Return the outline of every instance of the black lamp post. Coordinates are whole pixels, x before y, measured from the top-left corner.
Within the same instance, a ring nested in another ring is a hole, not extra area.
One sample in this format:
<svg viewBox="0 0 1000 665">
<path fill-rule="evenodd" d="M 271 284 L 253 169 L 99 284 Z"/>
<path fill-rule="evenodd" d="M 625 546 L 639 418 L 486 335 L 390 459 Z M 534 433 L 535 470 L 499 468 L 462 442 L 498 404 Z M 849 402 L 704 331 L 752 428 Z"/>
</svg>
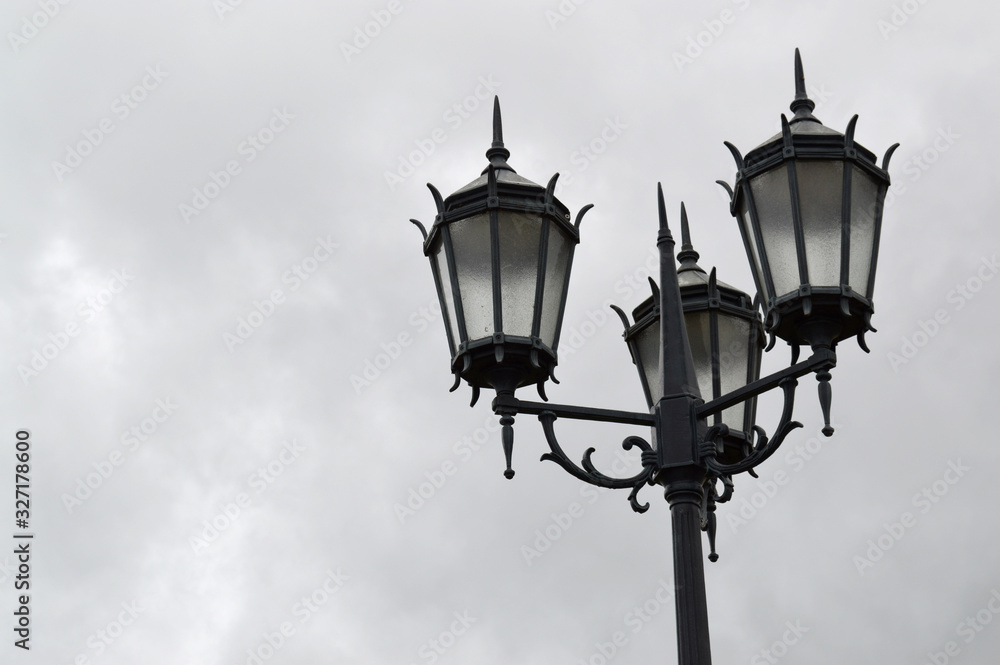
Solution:
<svg viewBox="0 0 1000 665">
<path fill-rule="evenodd" d="M 491 407 L 500 416 L 507 477 L 512 477 L 511 460 L 515 414 L 538 415 L 550 450 L 541 459 L 555 462 L 575 477 L 601 487 L 630 488 L 629 501 L 638 513 L 649 509 L 636 498 L 644 485 L 662 484 L 671 511 L 679 664 L 711 664 L 701 531 L 707 530 L 714 562 L 715 504 L 730 500 L 734 474 L 752 470 L 776 451 L 788 433 L 802 424 L 791 420 L 797 377 L 816 372 L 825 422 L 824 433 L 829 435 L 830 369 L 836 365 L 835 344 L 856 335 L 863 349 L 873 310 L 872 295 L 884 196 L 889 184 L 887 165 L 895 146 L 888 150 L 879 169 L 873 154 L 853 141 L 856 115 L 844 135 L 823 126 L 811 113 L 815 105 L 806 97 L 799 52 L 795 53 L 796 91 L 791 122 L 782 117 L 782 133 L 743 156 L 728 142 L 739 168 L 735 190 L 724 183 L 731 196 L 731 212 L 738 220 L 757 288 L 755 299 L 703 272 L 690 242 L 686 211 L 682 208 L 682 244 L 677 268 L 662 192 L 658 188 L 660 287 L 633 312 L 633 323 L 616 307 L 626 329 L 625 338 L 639 372 L 649 412 L 632 412 L 547 403 L 543 383 L 552 378 L 573 253 L 585 207 L 571 225 L 569 210 L 553 196 L 557 175 L 543 188 L 517 175 L 506 162 L 498 100 L 494 108 L 494 138 L 482 176 L 445 199 L 431 186 L 438 213 L 429 234 L 418 220 L 444 315 L 456 388 L 463 379 L 473 388 L 473 404 L 484 386 L 497 391 Z M 589 448 L 578 465 L 567 456 L 556 439 L 553 423 L 560 417 L 652 427 L 650 441 L 631 435 L 621 445 L 641 450 L 642 471 L 629 478 L 612 478 L 595 469 Z M 784 409 L 771 438 L 755 422 L 756 396 L 779 386 L 784 391 Z M 770 350 L 779 336 L 793 347 L 790 367 L 759 379 L 764 330 L 771 334 Z M 534 383 L 545 402 L 527 402 L 514 397 L 516 389 Z M 798 363 L 801 344 L 811 346 L 812 356 Z M 763 325 L 757 313 L 763 307 Z"/>
</svg>

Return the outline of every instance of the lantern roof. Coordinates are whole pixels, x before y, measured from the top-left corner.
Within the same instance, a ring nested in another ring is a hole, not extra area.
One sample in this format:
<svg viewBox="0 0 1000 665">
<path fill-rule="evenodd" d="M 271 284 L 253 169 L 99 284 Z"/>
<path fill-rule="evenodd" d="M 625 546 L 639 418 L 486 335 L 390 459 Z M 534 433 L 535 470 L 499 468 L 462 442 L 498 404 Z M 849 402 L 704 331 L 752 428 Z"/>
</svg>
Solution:
<svg viewBox="0 0 1000 665">
<path fill-rule="evenodd" d="M 848 147 L 859 160 L 875 166 L 877 162 L 874 153 L 854 142 L 853 135 L 857 115 L 850 123 L 846 134 L 826 126 L 812 114 L 816 104 L 807 96 L 801 57 L 797 47 L 795 53 L 795 95 L 788 108 L 793 112 L 792 118 L 781 117 L 782 129 L 747 153 L 744 164 L 749 168 L 768 168 L 782 158 L 782 154 L 792 146 L 801 151 L 803 156 L 820 157 L 833 157 L 835 153 L 844 153 Z"/>
<path fill-rule="evenodd" d="M 807 96 L 800 51 L 796 48 L 795 53 L 795 96 L 789 107 L 794 115 L 788 122 L 791 135 L 802 134 L 843 136 L 843 134 L 822 124 L 812 113 L 815 108 L 815 103 Z M 756 147 L 761 147 L 774 141 L 781 141 L 783 134 L 779 132 Z"/>
<path fill-rule="evenodd" d="M 503 142 L 501 113 L 498 95 L 494 99 L 493 122 L 493 141 L 490 148 L 485 152 L 490 164 L 483 170 L 481 175 L 452 194 L 450 198 L 478 188 L 484 188 L 488 186 L 488 174 L 491 165 L 494 169 L 497 185 L 508 184 L 544 190 L 545 188 L 534 182 L 517 174 L 515 170 L 506 162 L 511 153 L 505 147 Z"/>
<path fill-rule="evenodd" d="M 697 263 L 700 256 L 691 243 L 689 224 L 685 204 L 681 203 L 681 224 L 682 244 L 676 258 L 680 263 L 678 270 L 678 282 L 683 300 L 686 296 L 698 298 L 719 298 L 728 305 L 745 309 L 752 310 L 752 298 L 743 291 L 716 278 L 714 274 L 709 275 Z"/>
</svg>

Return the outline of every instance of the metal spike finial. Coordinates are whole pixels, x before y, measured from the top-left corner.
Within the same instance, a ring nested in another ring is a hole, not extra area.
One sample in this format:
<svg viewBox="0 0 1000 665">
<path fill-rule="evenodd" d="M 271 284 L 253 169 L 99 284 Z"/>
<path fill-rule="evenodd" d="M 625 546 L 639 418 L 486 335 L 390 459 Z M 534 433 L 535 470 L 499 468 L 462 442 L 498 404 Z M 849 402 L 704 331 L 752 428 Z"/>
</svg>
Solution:
<svg viewBox="0 0 1000 665">
<path fill-rule="evenodd" d="M 660 235 L 667 239 L 672 243 L 673 239 L 668 224 L 663 193 L 662 187 L 662 183 L 657 183 L 659 224 Z"/>
<path fill-rule="evenodd" d="M 815 104 L 807 95 L 801 58 L 798 47 L 795 50 L 795 96 L 789 108 L 795 114 L 789 124 L 804 120 L 808 120 L 819 122 L 811 113 L 815 108 Z"/>
<path fill-rule="evenodd" d="M 700 255 L 695 251 L 691 242 L 689 224 L 685 205 L 682 201 L 681 206 L 681 227 L 682 243 L 680 251 L 677 254 L 677 260 L 681 263 L 679 271 L 687 269 L 695 269 L 702 270 L 696 265 Z"/>
<path fill-rule="evenodd" d="M 503 141 L 501 112 L 500 108 L 499 97 L 495 96 L 494 100 L 493 121 L 493 141 L 491 146 L 486 152 L 486 156 L 495 169 L 503 169 L 513 171 L 506 161 L 510 156 L 510 152 L 505 147 Z"/>
</svg>

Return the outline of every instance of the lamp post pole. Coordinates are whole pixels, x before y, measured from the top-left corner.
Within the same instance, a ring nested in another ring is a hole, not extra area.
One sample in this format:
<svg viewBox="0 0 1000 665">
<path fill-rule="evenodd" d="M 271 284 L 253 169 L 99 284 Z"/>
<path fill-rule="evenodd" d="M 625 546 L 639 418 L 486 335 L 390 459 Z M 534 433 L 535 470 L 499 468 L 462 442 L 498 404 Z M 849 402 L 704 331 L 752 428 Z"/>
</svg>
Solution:
<svg viewBox="0 0 1000 665">
<path fill-rule="evenodd" d="M 657 191 L 660 223 L 657 241 L 660 257 L 660 373 L 663 396 L 654 408 L 656 434 L 661 455 L 658 482 L 663 485 L 671 513 L 678 653 L 678 662 L 682 665 L 711 665 L 708 616 L 701 534 L 705 476 L 705 469 L 695 461 L 698 424 L 695 407 L 702 402 L 693 364 L 683 313 L 674 254 L 675 243 L 668 227 L 661 186 Z"/>
<path fill-rule="evenodd" d="M 711 561 L 715 561 L 716 505 L 732 498 L 734 474 L 749 472 L 774 454 L 789 432 L 803 425 L 791 419 L 798 377 L 815 372 L 825 424 L 822 432 L 830 437 L 830 371 L 836 364 L 836 343 L 856 335 L 862 350 L 874 308 L 872 298 L 884 199 L 889 184 L 888 161 L 896 145 L 888 148 L 880 168 L 871 152 L 854 142 L 855 115 L 844 135 L 821 124 L 811 113 L 815 105 L 806 97 L 800 57 L 796 49 L 794 119 L 782 118 L 782 131 L 744 156 L 727 142 L 738 167 L 735 189 L 726 184 L 758 292 L 755 299 L 698 268 L 682 204 L 682 266 L 678 269 L 662 191 L 658 185 L 660 288 L 633 312 L 634 323 L 616 306 L 647 400 L 648 412 L 625 411 L 548 403 L 543 386 L 553 375 L 574 250 L 586 205 L 572 224 L 569 209 L 554 197 L 557 173 L 544 188 L 517 174 L 506 161 L 498 99 L 494 106 L 493 142 L 486 154 L 490 163 L 480 176 L 445 199 L 429 184 L 438 212 L 430 232 L 419 222 L 443 314 L 456 390 L 463 379 L 471 386 L 474 405 L 483 387 L 497 391 L 491 406 L 500 419 L 506 478 L 512 478 L 513 425 L 517 414 L 537 415 L 550 450 L 540 459 L 554 462 L 575 477 L 598 487 L 631 489 L 628 499 L 636 513 L 649 509 L 636 498 L 643 486 L 662 484 L 671 515 L 678 655 L 678 665 L 711 665 L 702 530 L 708 533 Z M 578 464 L 568 457 L 555 435 L 555 421 L 563 418 L 651 427 L 651 442 L 629 435 L 621 446 L 641 450 L 642 471 L 628 478 L 612 478 L 595 468 L 589 447 Z M 789 344 L 793 355 L 789 367 L 759 379 L 764 332 Z M 756 423 L 756 396 L 777 388 L 783 391 L 784 407 L 770 438 Z M 515 391 L 534 384 L 544 402 L 521 401 Z M 802 344 L 813 349 L 809 359 L 797 360 Z"/>
</svg>

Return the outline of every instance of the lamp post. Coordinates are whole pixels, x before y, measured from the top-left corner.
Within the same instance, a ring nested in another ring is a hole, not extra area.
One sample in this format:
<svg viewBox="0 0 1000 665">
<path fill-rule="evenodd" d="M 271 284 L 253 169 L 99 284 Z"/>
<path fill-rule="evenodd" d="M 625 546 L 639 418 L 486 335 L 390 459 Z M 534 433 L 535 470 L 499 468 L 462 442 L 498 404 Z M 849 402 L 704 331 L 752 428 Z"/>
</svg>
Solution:
<svg viewBox="0 0 1000 665">
<path fill-rule="evenodd" d="M 736 184 L 728 190 L 758 292 L 755 299 L 700 269 L 690 238 L 686 210 L 681 206 L 682 246 L 676 258 L 662 191 L 658 186 L 660 280 L 652 283 L 653 296 L 634 310 L 632 322 L 615 306 L 625 328 L 624 336 L 640 376 L 649 411 L 635 412 L 547 403 L 544 384 L 553 374 L 574 249 L 586 205 L 571 224 L 571 213 L 554 195 L 557 173 L 544 188 L 520 176 L 507 164 L 498 99 L 494 105 L 493 143 L 486 154 L 489 163 L 481 176 L 445 199 L 429 184 L 438 211 L 430 232 L 418 221 L 444 317 L 456 389 L 464 379 L 472 388 L 474 405 L 483 387 L 497 391 L 491 407 L 500 418 L 507 479 L 512 477 L 513 418 L 520 413 L 538 416 L 550 451 L 541 456 L 589 484 L 611 488 L 630 488 L 629 501 L 635 512 L 649 509 L 636 496 L 645 485 L 662 485 L 671 511 L 679 665 L 709 665 L 711 661 L 701 531 L 708 532 L 711 561 L 719 558 L 715 551 L 715 506 L 731 498 L 735 473 L 750 472 L 775 452 L 789 432 L 803 425 L 791 419 L 798 377 L 816 373 L 826 436 L 830 434 L 831 370 L 836 364 L 836 343 L 855 335 L 865 352 L 864 334 L 872 329 L 873 291 L 884 197 L 889 184 L 888 163 L 896 144 L 889 148 L 880 167 L 871 152 L 854 142 L 855 115 L 844 135 L 822 125 L 812 114 L 814 103 L 806 96 L 800 56 L 796 49 L 793 119 L 782 118 L 782 131 L 744 156 L 727 142 L 737 164 Z M 613 478 L 596 469 L 589 448 L 578 465 L 563 452 L 553 426 L 559 417 L 651 427 L 650 441 L 631 435 L 621 443 L 625 449 L 639 448 L 643 470 L 629 478 Z M 755 424 L 757 395 L 781 387 L 785 404 L 772 436 Z M 770 334 L 769 352 L 779 337 L 792 347 L 790 367 L 759 379 L 764 333 Z M 544 402 L 517 399 L 515 390 L 534 383 Z M 798 361 L 800 346 L 810 346 L 811 357 Z"/>
</svg>

